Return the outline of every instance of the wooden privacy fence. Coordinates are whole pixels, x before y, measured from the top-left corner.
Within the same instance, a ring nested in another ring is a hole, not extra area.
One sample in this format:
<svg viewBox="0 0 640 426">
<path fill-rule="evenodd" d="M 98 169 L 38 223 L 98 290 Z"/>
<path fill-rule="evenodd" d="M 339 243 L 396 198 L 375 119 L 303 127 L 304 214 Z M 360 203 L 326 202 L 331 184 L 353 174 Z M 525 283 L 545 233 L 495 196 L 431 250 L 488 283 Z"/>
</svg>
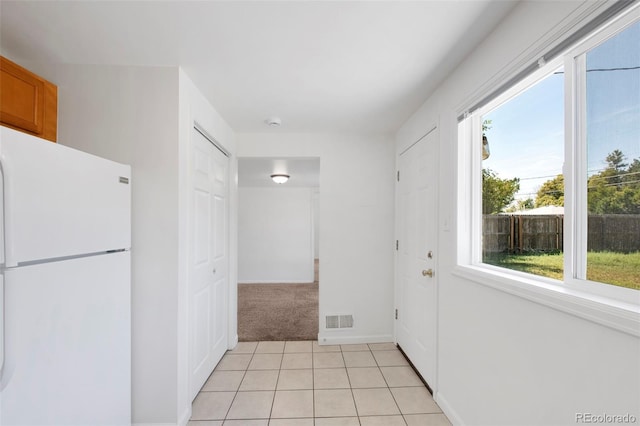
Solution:
<svg viewBox="0 0 640 426">
<path fill-rule="evenodd" d="M 539 252 L 562 251 L 563 247 L 563 215 L 483 215 L 483 252 L 488 253 L 509 252 L 513 253 L 535 251 Z M 640 251 L 640 215 L 588 215 L 588 251 L 610 251 L 626 253 Z"/>
<path fill-rule="evenodd" d="M 588 221 L 588 251 L 609 251 L 626 253 L 640 251 L 640 215 L 590 215 Z"/>
</svg>

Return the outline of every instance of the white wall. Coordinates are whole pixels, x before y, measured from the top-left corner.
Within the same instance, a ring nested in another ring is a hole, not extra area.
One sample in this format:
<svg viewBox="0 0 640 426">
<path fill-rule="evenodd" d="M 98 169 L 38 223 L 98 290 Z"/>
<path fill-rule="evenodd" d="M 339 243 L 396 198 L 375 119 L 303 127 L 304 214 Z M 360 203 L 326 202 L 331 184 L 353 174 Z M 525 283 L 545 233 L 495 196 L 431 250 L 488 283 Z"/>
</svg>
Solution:
<svg viewBox="0 0 640 426">
<path fill-rule="evenodd" d="M 442 185 L 438 199 L 440 228 L 438 350 L 436 398 L 454 424 L 485 425 L 545 425 L 576 424 L 575 414 L 581 412 L 616 414 L 631 413 L 640 419 L 640 340 L 636 337 L 543 305 L 487 287 L 454 274 L 456 263 L 456 226 L 447 232 L 444 224 L 456 222 L 457 140 L 456 113 L 509 69 L 514 70 L 535 56 L 535 51 L 550 39 L 559 37 L 579 16 L 578 9 L 595 2 L 523 2 L 471 56 L 465 60 L 397 133 L 396 154 L 425 133 L 429 124 L 438 122 L 440 130 L 440 181 Z"/>
<path fill-rule="evenodd" d="M 237 134 L 238 157 L 320 157 L 320 250 L 322 254 L 322 277 L 319 292 L 320 319 L 329 314 L 350 313 L 354 315 L 354 328 L 337 331 L 323 330 L 324 321 L 320 322 L 319 338 L 321 343 L 335 343 L 389 341 L 393 339 L 393 257 L 394 153 L 393 138 L 379 135 L 313 134 L 260 133 L 260 134 Z"/>
<path fill-rule="evenodd" d="M 238 197 L 238 282 L 243 283 L 313 283 L 312 198 L 312 188 L 288 188 L 240 187 Z"/>
<path fill-rule="evenodd" d="M 183 72 L 177 68 L 100 66 L 92 65 L 59 65 L 21 62 L 25 66 L 59 86 L 59 143 L 132 166 L 132 418 L 133 424 L 185 424 L 190 416 L 191 402 L 188 397 L 187 321 L 186 268 L 186 196 L 185 185 L 187 148 L 194 119 L 234 154 L 235 148 L 233 132 L 198 92 Z M 237 174 L 237 167 L 234 156 L 231 162 L 231 222 L 230 241 L 232 254 L 237 246 L 235 217 Z M 235 285 L 231 285 L 230 299 L 230 347 L 237 342 Z M 237 277 L 236 258 L 230 259 L 230 282 L 235 284 Z"/>
</svg>

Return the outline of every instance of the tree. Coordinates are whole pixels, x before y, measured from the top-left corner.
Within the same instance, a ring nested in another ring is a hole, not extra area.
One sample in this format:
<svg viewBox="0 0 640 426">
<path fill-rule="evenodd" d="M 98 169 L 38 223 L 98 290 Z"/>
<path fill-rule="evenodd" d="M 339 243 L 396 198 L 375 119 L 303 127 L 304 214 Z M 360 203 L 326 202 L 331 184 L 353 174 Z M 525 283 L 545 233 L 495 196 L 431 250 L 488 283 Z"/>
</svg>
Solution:
<svg viewBox="0 0 640 426">
<path fill-rule="evenodd" d="M 532 198 L 528 198 L 524 200 L 520 200 L 517 202 L 517 206 L 518 210 L 524 210 L 533 209 L 535 206 L 534 201 Z"/>
<path fill-rule="evenodd" d="M 626 158 L 620 150 L 616 149 L 606 156 L 606 160 L 608 167 L 606 168 L 614 170 L 619 173 L 623 171 L 627 165 L 624 161 Z"/>
<path fill-rule="evenodd" d="M 482 169 L 483 185 L 482 195 L 483 205 L 483 214 L 496 214 L 501 212 L 514 201 L 515 193 L 520 189 L 519 178 L 507 179 L 501 179 L 495 172 L 490 169 Z"/>
<path fill-rule="evenodd" d="M 606 156 L 607 167 L 599 173 L 588 178 L 588 211 L 592 214 L 640 214 L 640 159 L 635 159 L 629 164 L 625 162 L 626 158 L 620 150 L 615 150 Z"/>
<path fill-rule="evenodd" d="M 511 205 L 503 211 L 510 213 L 522 211 L 523 210 L 533 209 L 535 206 L 534 201 L 532 198 L 528 198 L 524 200 L 518 200 L 515 205 Z"/>
<path fill-rule="evenodd" d="M 554 178 L 543 183 L 537 192 L 536 196 L 535 205 L 536 207 L 549 206 L 564 206 L 564 176 L 560 174 Z"/>
<path fill-rule="evenodd" d="M 486 132 L 492 128 L 492 120 L 488 119 L 484 119 L 482 125 L 482 130 L 483 136 L 486 136 Z"/>
</svg>

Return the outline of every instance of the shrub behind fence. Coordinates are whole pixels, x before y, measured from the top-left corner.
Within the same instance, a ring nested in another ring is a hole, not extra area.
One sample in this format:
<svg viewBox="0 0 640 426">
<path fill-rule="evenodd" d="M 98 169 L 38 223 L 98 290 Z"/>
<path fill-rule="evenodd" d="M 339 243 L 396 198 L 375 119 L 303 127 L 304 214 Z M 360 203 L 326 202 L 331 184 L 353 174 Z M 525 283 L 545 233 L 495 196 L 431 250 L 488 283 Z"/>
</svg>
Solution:
<svg viewBox="0 0 640 426">
<path fill-rule="evenodd" d="M 535 251 L 544 252 L 563 251 L 563 215 L 483 215 L 483 253 L 513 252 L 511 253 Z M 640 251 L 640 215 L 588 215 L 588 251 L 610 251 L 626 253 Z"/>
</svg>

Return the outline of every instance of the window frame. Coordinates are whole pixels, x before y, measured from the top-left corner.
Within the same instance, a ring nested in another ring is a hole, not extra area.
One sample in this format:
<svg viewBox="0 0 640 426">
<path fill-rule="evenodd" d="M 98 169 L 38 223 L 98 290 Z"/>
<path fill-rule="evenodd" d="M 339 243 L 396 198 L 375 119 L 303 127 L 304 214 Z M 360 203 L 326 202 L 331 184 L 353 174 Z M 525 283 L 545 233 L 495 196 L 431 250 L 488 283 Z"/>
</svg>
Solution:
<svg viewBox="0 0 640 426">
<path fill-rule="evenodd" d="M 464 118 L 458 125 L 458 253 L 458 261 L 453 273 L 460 277 L 546 305 L 636 336 L 640 336 L 640 291 L 583 279 L 586 275 L 587 214 L 586 204 L 587 188 L 581 183 L 586 182 L 586 144 L 579 143 L 584 139 L 586 119 L 579 114 L 585 114 L 585 90 L 578 90 L 586 87 L 585 75 L 586 63 L 586 52 L 622 31 L 640 18 L 640 7 L 635 7 L 604 24 L 548 63 L 539 62 L 539 69 L 471 114 L 464 114 Z M 563 171 L 565 182 L 564 269 L 563 280 L 557 280 L 482 263 L 482 167 L 481 152 L 482 116 L 513 98 L 519 95 L 563 65 L 565 74 L 565 143 L 565 155 Z"/>
</svg>

